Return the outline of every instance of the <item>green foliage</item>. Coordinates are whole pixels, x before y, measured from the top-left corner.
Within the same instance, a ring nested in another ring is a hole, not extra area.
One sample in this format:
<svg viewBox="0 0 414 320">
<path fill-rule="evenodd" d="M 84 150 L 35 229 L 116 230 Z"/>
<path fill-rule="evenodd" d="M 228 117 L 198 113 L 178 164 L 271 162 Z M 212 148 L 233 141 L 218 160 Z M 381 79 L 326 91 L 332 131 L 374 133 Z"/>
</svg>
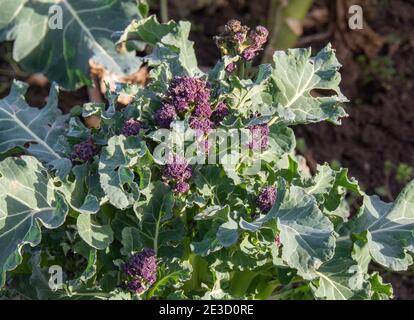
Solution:
<svg viewBox="0 0 414 320">
<path fill-rule="evenodd" d="M 367 196 L 344 168 L 318 165 L 316 174 L 312 175 L 301 157 L 295 153 L 296 142 L 291 125 L 329 120 L 337 124 L 346 114 L 341 105 L 346 99 L 340 91 L 339 64 L 330 45 L 312 58 L 310 49 L 298 49 L 275 53 L 274 65 L 261 65 L 254 79 L 241 79 L 224 71 L 224 64 L 221 60 L 208 76 L 211 87 L 211 105 L 223 100 L 229 106 L 229 114 L 220 125 L 220 129 L 239 129 L 269 123 L 269 148 L 260 153 L 246 153 L 238 164 L 192 164 L 192 177 L 187 179 L 189 190 L 180 194 L 165 183 L 165 163 L 155 156 L 162 141 L 157 135 L 153 117 L 165 96 L 173 76 L 207 76 L 198 69 L 192 44 L 188 39 L 190 25 L 186 22 L 159 24 L 153 16 L 131 23 L 118 44 L 130 49 L 139 43 L 153 48 L 147 59 L 151 68 L 149 86 L 136 89 L 135 100 L 127 107 L 118 111 L 114 102 L 122 89 L 107 94 L 109 105 L 86 104 L 83 110 L 84 114 L 93 114 L 101 119 L 101 128 L 86 128 L 81 121 L 81 111 L 63 118 L 57 109 L 56 90 L 52 89 L 48 105 L 39 111 L 26 105 L 23 98 L 25 85 L 16 82 L 9 96 L 0 101 L 0 120 L 6 124 L 0 127 L 0 191 L 0 278 L 8 293 L 21 292 L 32 299 L 149 299 L 153 298 L 228 299 L 235 298 L 258 299 L 389 299 L 393 289 L 368 267 L 372 261 L 394 271 L 406 270 L 412 263 L 411 251 L 414 246 L 414 182 L 409 183 L 394 203 L 385 203 L 375 196 Z M 125 285 L 124 262 L 146 249 L 155 253 L 157 264 L 157 280 L 142 291 L 130 292 Z M 94 141 L 100 153 L 82 164 L 70 159 L 76 144 L 88 140 Z M 48 266 L 61 265 L 64 273 L 63 287 L 55 291 L 48 290 L 47 279 Z M 276 196 L 269 211 L 263 212 L 257 200 L 265 187 L 276 187 Z M 127 137 L 122 134 L 123 123 L 131 118 L 142 121 L 144 128 L 139 134 Z M 351 218 L 346 196 L 363 196 L 364 202 L 357 216 Z M 189 127 L 188 116 L 172 123 L 176 127 Z M 9 157 L 7 152 L 17 147 L 25 156 Z M 329 90 L 328 96 L 315 95 L 315 90 Z M 218 155 L 223 159 L 231 157 L 228 149 Z M 260 160 L 259 171 L 252 171 L 251 166 Z M 9 129 L 20 138 L 14 142 Z M 187 160 L 195 160 L 192 153 Z"/>
<path fill-rule="evenodd" d="M 0 15 L 0 41 L 14 41 L 13 58 L 26 70 L 32 72 L 45 72 L 50 79 L 57 82 L 64 88 L 73 89 L 89 82 L 88 78 L 89 70 L 88 59 L 93 59 L 108 70 L 120 75 L 126 75 L 136 71 L 142 63 L 142 59 L 138 58 L 133 54 L 118 54 L 115 49 L 113 39 L 113 33 L 123 29 L 129 20 L 136 18 L 148 11 L 140 5 L 140 13 L 137 12 L 136 1 L 111 1 L 101 0 L 95 1 L 71 0 L 32 1 L 26 0 L 3 0 L 1 4 L 2 8 Z M 62 18 L 62 24 L 57 23 L 58 18 Z"/>
</svg>

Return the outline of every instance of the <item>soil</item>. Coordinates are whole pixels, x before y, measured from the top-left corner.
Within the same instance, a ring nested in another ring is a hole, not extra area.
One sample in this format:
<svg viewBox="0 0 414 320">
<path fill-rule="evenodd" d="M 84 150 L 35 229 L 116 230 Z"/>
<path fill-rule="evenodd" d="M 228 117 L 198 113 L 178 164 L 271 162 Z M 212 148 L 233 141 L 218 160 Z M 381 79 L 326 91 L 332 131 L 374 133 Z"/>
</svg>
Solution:
<svg viewBox="0 0 414 320">
<path fill-rule="evenodd" d="M 319 163 L 337 161 L 343 166 L 349 168 L 351 176 L 356 177 L 368 194 L 379 192 L 378 187 L 382 187 L 382 197 L 386 200 L 392 200 L 400 192 L 405 182 L 395 180 L 396 168 L 402 162 L 414 168 L 414 54 L 414 0 L 372 0 L 360 1 L 364 8 L 365 32 L 344 30 L 346 15 L 342 15 L 332 4 L 333 0 L 315 0 L 315 4 L 305 20 L 303 37 L 297 42 L 299 46 L 311 46 L 315 51 L 321 49 L 327 42 L 331 42 L 337 51 L 340 62 L 345 66 L 341 71 L 343 79 L 342 92 L 351 100 L 346 106 L 349 117 L 343 120 L 341 126 L 325 123 L 295 127 L 296 135 L 304 140 L 306 147 L 304 154 L 311 163 Z M 194 42 L 200 66 L 211 67 L 219 57 L 219 53 L 214 44 L 213 37 L 222 31 L 222 27 L 229 19 L 236 18 L 251 26 L 259 24 L 266 25 L 268 1 L 230 0 L 218 0 L 207 6 L 188 6 L 184 12 L 173 5 L 183 0 L 171 0 L 170 17 L 176 19 L 184 19 L 193 22 L 191 37 Z M 385 280 L 393 282 L 396 299 L 409 299 L 414 298 L 413 278 L 409 276 L 400 277 L 393 274 L 384 274 Z M 8 85 L 13 76 L 26 81 L 28 76 L 11 68 L 10 63 L 4 60 L 0 51 L 0 97 L 6 96 Z M 85 88 L 72 93 L 64 92 L 60 93 L 60 107 L 67 112 L 72 107 L 88 101 L 88 93 Z M 44 105 L 50 85 L 32 85 L 27 95 L 28 102 L 35 107 Z M 388 160 L 395 168 L 388 172 L 384 168 Z M 359 1 L 344 0 L 346 3 Z M 199 1 L 188 1 L 192 4 Z M 411 179 L 408 173 L 406 180 Z"/>
</svg>

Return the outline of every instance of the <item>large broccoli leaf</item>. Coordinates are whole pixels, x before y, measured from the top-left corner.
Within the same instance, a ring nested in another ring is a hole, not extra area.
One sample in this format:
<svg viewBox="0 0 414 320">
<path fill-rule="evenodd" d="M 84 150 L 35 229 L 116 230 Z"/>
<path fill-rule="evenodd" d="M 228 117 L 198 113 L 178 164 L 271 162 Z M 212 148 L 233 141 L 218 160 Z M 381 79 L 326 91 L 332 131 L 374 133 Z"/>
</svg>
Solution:
<svg viewBox="0 0 414 320">
<path fill-rule="evenodd" d="M 51 0 L 47 1 L 35 0 L 3 0 L 1 4 L 0 19 L 0 41 L 14 40 L 13 58 L 29 71 L 46 73 L 51 80 L 55 81 L 65 88 L 72 89 L 86 82 L 89 66 L 88 62 L 90 57 L 108 70 L 117 74 L 124 75 L 134 72 L 140 67 L 142 60 L 131 53 L 118 54 L 115 49 L 113 33 L 124 29 L 128 21 L 139 16 L 135 1 L 129 0 L 125 1 L 117 0 L 110 1 L 106 0 L 87 1 L 81 0 Z M 62 24 L 61 27 L 56 19 L 61 11 Z"/>
<path fill-rule="evenodd" d="M 181 21 L 178 23 L 171 21 L 167 23 L 159 23 L 154 15 L 138 21 L 133 21 L 126 29 L 118 44 L 119 48 L 123 44 L 127 44 L 133 41 L 140 41 L 148 44 L 154 48 L 153 52 L 149 57 L 150 65 L 158 65 L 162 63 L 168 62 L 174 74 L 180 74 L 184 73 L 193 76 L 202 73 L 198 67 L 194 49 L 193 42 L 188 39 L 191 27 L 191 23 Z"/>
<path fill-rule="evenodd" d="M 413 263 L 412 256 L 406 251 L 413 251 L 414 241 L 414 180 L 404 189 L 394 203 L 386 203 L 382 201 L 376 196 L 365 196 L 363 205 L 358 216 L 351 220 L 346 227 L 351 234 L 360 235 L 364 237 L 369 249 L 369 253 L 374 261 L 386 267 L 397 271 L 401 270 L 405 270 Z M 343 239 L 348 238 L 345 235 Z"/>
<path fill-rule="evenodd" d="M 22 148 L 39 159 L 48 162 L 61 159 L 61 155 L 58 152 L 58 143 L 60 138 L 63 134 L 65 129 L 66 117 L 61 115 L 61 111 L 57 108 L 58 98 L 58 93 L 56 85 L 52 85 L 47 105 L 40 110 L 29 106 L 26 102 L 24 96 L 28 87 L 25 83 L 15 81 L 12 85 L 11 90 L 8 96 L 0 101 L 0 153 L 5 153 L 10 150 L 17 147 Z"/>
<path fill-rule="evenodd" d="M 157 182 L 151 185 L 152 190 L 150 198 L 146 201 L 138 204 L 134 208 L 137 214 L 139 221 L 139 228 L 144 246 L 153 248 L 159 256 L 173 257 L 179 247 L 179 241 L 184 237 L 184 228 L 183 221 L 179 218 L 174 217 L 173 210 L 175 200 L 171 189 L 162 182 Z"/>
<path fill-rule="evenodd" d="M 41 225 L 49 229 L 53 229 L 58 227 L 64 223 L 68 210 L 68 206 L 65 201 L 63 196 L 59 193 L 54 185 L 47 175 L 46 170 L 38 160 L 29 156 L 24 156 L 20 158 L 8 158 L 0 163 L 0 285 L 5 283 L 5 272 L 16 268 L 22 261 L 21 253 L 23 245 L 28 244 L 35 246 L 39 244 L 41 240 Z"/>
<path fill-rule="evenodd" d="M 338 70 L 341 66 L 337 60 L 333 49 L 329 45 L 311 59 L 311 49 L 290 49 L 286 52 L 282 51 L 275 52 L 274 57 L 275 66 L 272 74 L 272 78 L 274 85 L 272 93 L 279 114 L 279 118 L 283 121 L 294 124 L 301 123 L 311 123 L 328 120 L 338 124 L 341 117 L 347 116 L 340 104 L 347 101 L 346 97 L 341 93 L 339 86 L 341 79 L 340 74 Z M 332 95 L 318 96 L 317 90 L 322 90 Z"/>
<path fill-rule="evenodd" d="M 126 137 L 121 135 L 112 137 L 108 142 L 108 146 L 103 149 L 100 157 L 99 168 L 100 182 L 103 189 L 111 204 L 120 209 L 124 209 L 132 205 L 139 197 L 139 185 L 134 181 L 135 177 L 133 167 L 137 164 L 138 160 L 146 154 L 147 150 L 145 143 L 134 137 Z"/>
<path fill-rule="evenodd" d="M 333 226 L 329 219 L 322 213 L 318 207 L 314 198 L 307 194 L 301 187 L 292 186 L 288 192 L 278 211 L 275 216 L 280 234 L 280 240 L 283 245 L 282 252 L 282 258 L 289 266 L 298 270 L 303 277 L 307 278 L 312 277 L 309 273 L 319 268 L 323 262 L 325 262 L 333 257 L 335 246 L 335 238 L 333 232 Z"/>
</svg>

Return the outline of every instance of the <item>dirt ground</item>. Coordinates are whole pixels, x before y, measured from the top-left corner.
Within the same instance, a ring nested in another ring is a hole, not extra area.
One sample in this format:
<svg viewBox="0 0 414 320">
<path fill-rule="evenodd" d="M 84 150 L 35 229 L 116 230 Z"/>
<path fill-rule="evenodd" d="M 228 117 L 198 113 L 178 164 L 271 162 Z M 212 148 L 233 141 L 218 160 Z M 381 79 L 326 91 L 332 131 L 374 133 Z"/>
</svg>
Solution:
<svg viewBox="0 0 414 320">
<path fill-rule="evenodd" d="M 337 51 L 339 60 L 345 66 L 342 70 L 342 91 L 350 100 L 346 107 L 349 117 L 343 120 L 342 126 L 337 126 L 327 123 L 295 127 L 296 135 L 304 140 L 303 153 L 311 164 L 335 161 L 348 168 L 352 176 L 356 177 L 367 193 L 380 193 L 385 200 L 392 200 L 414 175 L 410 168 L 414 166 L 414 54 L 414 0 L 409 0 L 316 0 L 305 21 L 303 35 L 298 42 L 298 46 L 310 46 L 317 51 L 330 41 Z M 200 66 L 211 67 L 220 57 L 212 39 L 229 19 L 236 18 L 251 26 L 265 24 L 268 10 L 268 1 L 232 0 L 218 0 L 208 6 L 193 5 L 196 1 L 179 0 L 190 3 L 184 10 L 174 6 L 178 1 L 172 0 L 173 4 L 170 9 L 170 18 L 190 20 L 194 25 L 191 37 L 194 41 Z M 2 45 L 0 55 L 0 97 L 7 94 L 7 86 L 13 76 L 27 80 L 27 76 L 2 57 L 8 48 Z M 395 276 L 391 274 L 385 274 L 386 280 L 393 282 L 396 298 L 403 299 L 414 298 L 414 289 L 412 276 Z M 363 31 L 352 31 L 345 27 L 348 17 L 343 8 L 357 2 L 363 6 L 365 23 Z M 73 93 L 61 93 L 60 102 L 63 109 L 68 110 L 72 106 L 86 102 L 88 98 L 87 89 L 82 89 Z M 28 94 L 28 101 L 35 106 L 42 106 L 48 93 L 48 85 L 31 87 Z"/>
</svg>

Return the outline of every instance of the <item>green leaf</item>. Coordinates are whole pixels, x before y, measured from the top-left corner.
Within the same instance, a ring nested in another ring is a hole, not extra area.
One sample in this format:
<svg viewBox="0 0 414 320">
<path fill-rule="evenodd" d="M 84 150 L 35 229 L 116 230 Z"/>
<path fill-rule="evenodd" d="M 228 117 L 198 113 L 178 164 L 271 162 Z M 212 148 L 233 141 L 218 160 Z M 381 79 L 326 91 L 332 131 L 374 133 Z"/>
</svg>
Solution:
<svg viewBox="0 0 414 320">
<path fill-rule="evenodd" d="M 371 299 L 376 300 L 387 300 L 392 298 L 393 296 L 393 288 L 391 284 L 384 284 L 382 278 L 377 271 L 369 278 L 371 285 L 372 296 Z"/>
<path fill-rule="evenodd" d="M 76 224 L 78 232 L 80 236 L 87 244 L 96 249 L 101 250 L 106 249 L 113 241 L 113 232 L 109 224 L 104 225 L 98 224 L 98 222 L 94 221 L 94 216 L 86 213 L 81 213 L 78 217 Z"/>
<path fill-rule="evenodd" d="M 145 19 L 138 20 L 134 20 L 125 30 L 122 36 L 118 42 L 118 46 L 125 42 L 132 41 L 142 41 L 153 47 L 157 46 L 157 45 L 161 40 L 164 36 L 173 31 L 177 24 L 175 22 L 171 21 L 167 23 L 159 23 L 155 15 L 151 15 L 151 16 Z"/>
<path fill-rule="evenodd" d="M 50 0 L 46 2 L 42 0 L 27 1 L 17 1 L 18 5 L 7 5 L 7 10 L 0 10 L 0 41 L 14 41 L 13 59 L 22 65 L 24 69 L 30 72 L 45 72 L 49 79 L 68 89 L 73 89 L 87 82 L 89 71 L 89 58 L 93 59 L 109 71 L 122 76 L 135 72 L 142 65 L 142 60 L 133 53 L 117 54 L 113 38 L 113 33 L 124 29 L 131 19 L 138 16 L 136 2 L 131 0 L 116 0 L 112 1 L 102 0 L 91 1 L 77 0 Z M 60 17 L 56 10 L 49 11 L 52 5 L 56 5 L 57 10 L 61 11 L 62 24 L 61 29 L 56 20 Z"/>
<path fill-rule="evenodd" d="M 226 220 L 227 217 L 230 211 L 230 209 L 228 205 L 224 206 L 224 207 L 216 205 L 207 208 L 198 214 L 194 217 L 194 220 L 210 220 L 215 219 L 213 220 L 221 219 Z"/>
<path fill-rule="evenodd" d="M 67 179 L 62 181 L 62 185 L 59 189 L 64 194 L 67 201 L 74 210 L 80 213 L 85 213 L 94 214 L 98 212 L 100 208 L 100 204 L 98 199 L 96 195 L 91 194 L 88 190 L 87 181 L 90 176 L 90 169 L 88 164 L 82 164 L 84 165 L 75 166 L 72 171 L 75 177 L 73 182 Z"/>
<path fill-rule="evenodd" d="M 134 208 L 140 221 L 140 226 L 141 238 L 144 246 L 153 248 L 158 256 L 173 256 L 175 253 L 180 241 L 184 235 L 184 226 L 181 219 L 173 217 L 174 197 L 170 188 L 161 182 L 155 182 L 153 186 L 151 195 L 147 202 L 140 204 Z"/>
<path fill-rule="evenodd" d="M 280 233 L 280 240 L 283 245 L 282 252 L 282 258 L 291 267 L 297 269 L 303 277 L 308 278 L 310 272 L 319 268 L 322 263 L 331 259 L 334 253 L 335 245 L 335 238 L 333 232 L 333 226 L 329 219 L 322 213 L 318 207 L 314 198 L 306 193 L 303 188 L 292 186 L 285 197 L 283 202 L 275 217 L 277 220 L 277 226 Z"/>
<path fill-rule="evenodd" d="M 33 247 L 39 244 L 41 240 L 41 226 L 51 229 L 57 228 L 64 223 L 68 211 L 68 207 L 62 195 L 57 190 L 48 176 L 46 170 L 38 160 L 32 157 L 26 156 L 19 158 L 8 158 L 0 163 L 0 243 L 1 247 L 0 252 L 0 286 L 4 284 L 6 271 L 13 270 L 21 263 L 22 259 L 21 253 L 25 244 L 29 244 Z"/>
<path fill-rule="evenodd" d="M 134 167 L 142 157 L 146 154 L 147 150 L 145 143 L 134 137 L 120 136 L 115 136 L 109 139 L 107 147 L 103 148 L 100 158 L 99 167 L 100 183 L 110 203 L 121 210 L 131 206 L 134 202 L 138 200 L 140 192 L 138 184 L 135 182 Z"/>
<path fill-rule="evenodd" d="M 129 25 L 118 43 L 119 47 L 122 43 L 134 41 L 142 41 L 155 48 L 151 56 L 149 56 L 151 65 L 158 65 L 167 62 L 170 64 L 170 68 L 176 74 L 181 73 L 185 73 L 192 76 L 202 73 L 198 67 L 194 49 L 193 42 L 188 40 L 191 26 L 189 22 L 180 21 L 178 24 L 172 21 L 165 23 L 159 23 L 154 15 L 139 21 L 134 21 Z"/>
<path fill-rule="evenodd" d="M 268 85 L 271 74 L 271 69 L 269 65 L 260 65 L 259 70 L 259 74 L 255 81 L 249 80 L 241 80 L 237 77 L 231 77 L 231 82 L 233 89 L 228 95 L 227 98 L 230 107 L 246 117 L 250 116 L 250 114 L 254 114 L 259 105 L 265 104 L 264 103 L 261 96 L 264 92 Z"/>
<path fill-rule="evenodd" d="M 396 271 L 405 270 L 411 265 L 413 261 L 411 256 L 407 251 L 413 251 L 414 241 L 414 180 L 401 192 L 394 204 L 382 202 L 377 196 L 365 196 L 363 205 L 360 210 L 358 216 L 351 220 L 346 226 L 347 231 L 352 234 L 359 234 L 367 230 L 366 238 L 368 242 L 369 252 L 374 261 L 386 267 Z"/>
<path fill-rule="evenodd" d="M 277 105 L 277 109 L 280 117 L 285 121 L 292 124 L 305 123 L 313 123 L 325 120 L 328 120 L 339 124 L 342 117 L 347 116 L 340 104 L 348 101 L 345 96 L 341 93 L 339 86 L 341 79 L 340 74 L 338 71 L 341 66 L 337 60 L 333 49 L 329 45 L 311 59 L 311 49 L 290 49 L 286 51 L 276 51 L 273 58 L 275 65 L 272 74 L 272 79 L 275 86 L 274 101 Z M 324 96 L 316 96 L 314 89 L 332 91 L 336 94 Z"/>
<path fill-rule="evenodd" d="M 222 224 L 218 229 L 216 235 L 216 237 L 220 244 L 225 247 L 229 247 L 236 243 L 239 237 L 238 223 L 229 216 L 228 217 L 228 221 Z"/>
<path fill-rule="evenodd" d="M 133 227 L 125 227 L 122 231 L 122 242 L 123 248 L 122 246 L 121 252 L 123 255 L 128 256 L 143 249 L 142 247 L 143 247 L 141 238 L 140 233 L 138 229 Z"/>
<path fill-rule="evenodd" d="M 314 293 L 315 297 L 320 299 L 335 300 L 363 299 L 369 297 L 369 283 L 366 281 L 364 272 L 359 267 L 350 257 L 348 248 L 345 246 L 338 247 L 334 256 L 331 260 L 323 264 L 315 273 L 317 277 L 319 277 L 318 283 L 314 289 Z"/>
<path fill-rule="evenodd" d="M 201 72 L 197 65 L 197 61 L 193 47 L 194 43 L 188 40 L 191 27 L 191 23 L 189 22 L 180 21 L 174 33 L 169 33 L 162 38 L 161 42 L 165 45 L 172 47 L 179 51 L 178 55 L 178 59 L 182 66 L 185 71 L 191 76 L 202 73 Z"/>
<path fill-rule="evenodd" d="M 32 108 L 26 102 L 24 97 L 29 85 L 18 81 L 14 81 L 8 96 L 0 101 L 0 153 L 4 153 L 16 147 L 22 148 L 42 161 L 49 162 L 54 160 L 61 159 L 61 155 L 56 151 L 58 142 L 64 131 L 67 117 L 62 115 L 57 105 L 58 101 L 58 90 L 56 86 L 52 85 L 47 105 L 43 109 Z"/>
</svg>

